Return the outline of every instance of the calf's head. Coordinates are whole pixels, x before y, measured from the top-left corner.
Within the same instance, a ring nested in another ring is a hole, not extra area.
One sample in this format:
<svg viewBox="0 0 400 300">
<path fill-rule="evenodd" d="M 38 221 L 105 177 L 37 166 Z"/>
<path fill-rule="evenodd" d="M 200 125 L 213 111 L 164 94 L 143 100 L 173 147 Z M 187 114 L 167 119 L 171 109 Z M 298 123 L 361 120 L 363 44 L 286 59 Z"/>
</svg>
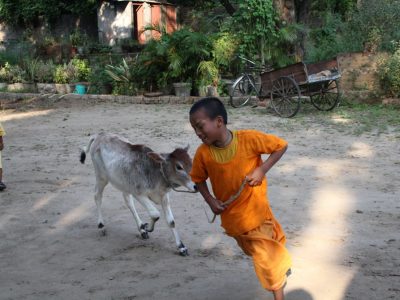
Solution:
<svg viewBox="0 0 400 300">
<path fill-rule="evenodd" d="M 161 154 L 154 152 L 146 153 L 151 159 L 160 164 L 161 171 L 163 175 L 169 184 L 174 188 L 179 186 L 183 186 L 187 188 L 190 192 L 197 192 L 197 188 L 195 184 L 191 181 L 190 173 L 192 166 L 192 160 L 188 153 L 189 145 L 185 148 L 176 148 L 173 152 L 166 154 Z"/>
</svg>

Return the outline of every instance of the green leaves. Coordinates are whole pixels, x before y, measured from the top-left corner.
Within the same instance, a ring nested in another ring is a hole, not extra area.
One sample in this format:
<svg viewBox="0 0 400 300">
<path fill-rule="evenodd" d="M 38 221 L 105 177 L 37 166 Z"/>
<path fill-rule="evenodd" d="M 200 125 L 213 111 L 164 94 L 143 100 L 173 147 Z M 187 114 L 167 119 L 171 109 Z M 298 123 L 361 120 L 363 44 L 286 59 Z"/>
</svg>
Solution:
<svg viewBox="0 0 400 300">
<path fill-rule="evenodd" d="M 41 17 L 50 22 L 57 20 L 62 14 L 86 15 L 96 12 L 97 4 L 97 0 L 73 0 L 66 2 L 67 1 L 49 0 L 0 0 L 0 20 L 12 25 L 20 25 L 27 26 L 33 24 Z"/>
</svg>

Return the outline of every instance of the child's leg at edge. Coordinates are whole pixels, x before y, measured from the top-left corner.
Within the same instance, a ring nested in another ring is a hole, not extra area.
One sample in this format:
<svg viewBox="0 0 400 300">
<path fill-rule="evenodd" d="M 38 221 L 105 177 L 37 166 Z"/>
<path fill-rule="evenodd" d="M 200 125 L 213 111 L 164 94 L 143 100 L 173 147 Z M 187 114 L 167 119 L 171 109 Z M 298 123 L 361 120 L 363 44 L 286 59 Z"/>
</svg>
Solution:
<svg viewBox="0 0 400 300">
<path fill-rule="evenodd" d="M 1 167 L 0 169 L 0 182 L 2 182 L 2 175 L 3 171 Z"/>
<path fill-rule="evenodd" d="M 283 287 L 275 291 L 273 291 L 274 299 L 275 300 L 284 300 L 284 296 Z"/>
</svg>

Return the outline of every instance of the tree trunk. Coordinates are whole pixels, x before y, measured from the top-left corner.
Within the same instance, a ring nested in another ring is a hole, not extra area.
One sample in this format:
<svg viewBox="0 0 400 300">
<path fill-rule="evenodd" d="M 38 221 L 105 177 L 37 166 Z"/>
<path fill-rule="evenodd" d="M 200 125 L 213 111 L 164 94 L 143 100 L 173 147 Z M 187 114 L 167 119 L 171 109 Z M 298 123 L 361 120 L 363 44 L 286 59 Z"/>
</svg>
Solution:
<svg viewBox="0 0 400 300">
<path fill-rule="evenodd" d="M 232 16 L 236 11 L 236 10 L 232 4 L 231 4 L 229 0 L 220 0 L 220 2 L 226 10 L 228 13 L 228 14 Z"/>
<path fill-rule="evenodd" d="M 295 0 L 274 0 L 273 3 L 279 14 L 282 21 L 283 20 L 287 22 L 287 23 L 291 23 L 295 22 Z"/>
</svg>

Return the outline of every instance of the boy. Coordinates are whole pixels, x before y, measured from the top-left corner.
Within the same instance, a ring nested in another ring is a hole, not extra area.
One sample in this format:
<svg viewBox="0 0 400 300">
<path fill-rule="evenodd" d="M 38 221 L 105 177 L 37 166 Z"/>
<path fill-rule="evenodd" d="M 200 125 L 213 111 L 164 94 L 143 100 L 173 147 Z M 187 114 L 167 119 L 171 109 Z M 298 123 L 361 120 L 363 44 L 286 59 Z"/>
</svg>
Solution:
<svg viewBox="0 0 400 300">
<path fill-rule="evenodd" d="M 265 175 L 281 157 L 287 149 L 287 142 L 275 136 L 254 130 L 230 131 L 227 127 L 227 113 L 223 104 L 219 99 L 211 97 L 201 99 L 193 105 L 190 111 L 190 122 L 197 136 L 202 140 L 203 144 L 199 146 L 194 157 L 191 175 L 200 192 L 214 213 L 221 215 L 221 225 L 225 230 L 227 235 L 233 236 L 246 255 L 252 256 L 256 274 L 262 286 L 273 293 L 275 300 L 284 299 L 283 288 L 286 282 L 286 275 L 290 272 L 291 258 L 285 247 L 285 235 L 280 225 L 274 217 L 267 198 L 267 181 Z M 235 195 L 244 180 L 248 181 L 245 187 L 235 201 L 228 206 L 224 205 L 231 195 Z M 214 195 L 209 192 L 206 181 L 209 177 Z M 266 161 L 262 162 L 261 155 L 266 153 L 270 155 Z"/>
<path fill-rule="evenodd" d="M 4 148 L 3 137 L 5 134 L 5 132 L 0 122 L 0 191 L 4 190 L 6 187 L 6 186 L 2 181 L 2 161 L 1 152 L 3 149 Z"/>
</svg>

